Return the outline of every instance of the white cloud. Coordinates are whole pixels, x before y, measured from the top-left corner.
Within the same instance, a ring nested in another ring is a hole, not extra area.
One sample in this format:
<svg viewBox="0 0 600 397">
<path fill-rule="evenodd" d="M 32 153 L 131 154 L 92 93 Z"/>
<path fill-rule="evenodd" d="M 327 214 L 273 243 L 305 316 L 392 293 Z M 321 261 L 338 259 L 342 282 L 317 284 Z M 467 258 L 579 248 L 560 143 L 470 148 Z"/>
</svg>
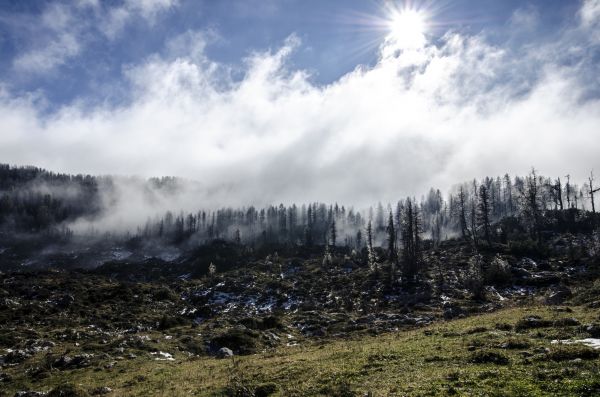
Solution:
<svg viewBox="0 0 600 397">
<path fill-rule="evenodd" d="M 26 45 L 24 50 L 13 59 L 13 67 L 17 72 L 40 74 L 51 72 L 78 56 L 85 48 L 89 41 L 94 39 L 97 32 L 101 32 L 110 39 L 116 38 L 128 23 L 135 18 L 140 18 L 150 24 L 154 23 L 159 13 L 174 7 L 178 4 L 178 0 L 126 0 L 120 5 L 104 6 L 96 0 L 81 0 L 77 2 L 58 2 L 49 4 L 39 16 L 20 16 L 22 23 L 17 24 L 17 28 L 26 30 L 30 33 L 25 39 Z"/>
<path fill-rule="evenodd" d="M 120 34 L 127 23 L 132 19 L 136 17 L 141 17 L 153 25 L 159 13 L 170 9 L 178 5 L 178 0 L 125 0 L 123 4 L 109 9 L 105 14 L 101 15 L 100 20 L 99 27 L 104 34 L 110 38 L 114 38 Z"/>
<path fill-rule="evenodd" d="M 13 62 L 14 67 L 19 70 L 25 72 L 47 72 L 62 64 L 68 59 L 78 54 L 81 49 L 81 46 L 79 37 L 80 33 L 77 27 L 78 23 L 70 7 L 60 4 L 50 4 L 39 17 L 29 28 L 36 41 L 30 48 L 15 58 Z"/>
<path fill-rule="evenodd" d="M 30 50 L 16 58 L 13 63 L 14 67 L 20 71 L 30 73 L 28 72 L 42 73 L 47 72 L 63 64 L 70 58 L 78 54 L 81 49 L 81 45 L 76 35 L 71 32 L 62 32 L 55 35 L 54 39 L 43 47 Z"/>
<path fill-rule="evenodd" d="M 591 35 L 591 39 L 598 45 L 600 42 L 600 0 L 584 0 L 579 15 L 580 15 L 581 23 L 582 27 L 588 30 Z"/>
<path fill-rule="evenodd" d="M 530 5 L 523 8 L 517 9 L 512 15 L 510 19 L 510 25 L 511 29 L 515 29 L 521 31 L 531 31 L 538 27 L 540 20 L 539 10 Z"/>
<path fill-rule="evenodd" d="M 177 206 L 240 205 L 321 200 L 357 204 L 395 200 L 405 195 L 423 193 L 431 186 L 446 188 L 462 180 L 489 175 L 526 173 L 533 164 L 545 174 L 559 176 L 568 173 L 582 178 L 593 168 L 600 169 L 600 102 L 587 94 L 590 82 L 582 78 L 582 64 L 566 62 L 571 55 L 561 50 L 573 40 L 567 31 L 558 40 L 540 45 L 539 52 L 491 44 L 484 35 L 468 36 L 449 32 L 438 44 L 407 52 L 383 47 L 381 60 L 373 67 L 361 66 L 328 86 L 314 85 L 307 73 L 289 66 L 289 55 L 301 44 L 293 36 L 277 50 L 253 53 L 245 62 L 245 75 L 239 80 L 231 79 L 228 66 L 209 60 L 203 52 L 206 40 L 202 33 L 189 32 L 168 42 L 167 56 L 156 55 L 126 69 L 125 75 L 133 93 L 131 103 L 115 107 L 105 106 L 89 109 L 73 104 L 50 116 L 42 116 L 31 101 L 6 97 L 0 98 L 0 118 L 3 122 L 0 138 L 0 158 L 11 163 L 34 164 L 59 171 L 105 174 L 176 175 L 199 181 L 203 189 L 195 190 L 192 199 Z M 181 49 L 191 48 L 191 56 Z M 597 29 L 579 26 L 574 29 Z"/>
<path fill-rule="evenodd" d="M 581 20 L 584 26 L 588 26 L 596 24 L 600 21 L 600 0 L 584 0 L 581 8 L 580 13 Z"/>
</svg>

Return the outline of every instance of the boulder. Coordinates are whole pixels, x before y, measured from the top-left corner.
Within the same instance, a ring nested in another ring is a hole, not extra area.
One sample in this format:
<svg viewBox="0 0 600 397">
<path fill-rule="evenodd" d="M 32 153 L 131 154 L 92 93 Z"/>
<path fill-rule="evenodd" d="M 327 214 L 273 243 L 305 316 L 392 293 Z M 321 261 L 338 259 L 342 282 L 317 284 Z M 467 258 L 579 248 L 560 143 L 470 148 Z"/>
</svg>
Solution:
<svg viewBox="0 0 600 397">
<path fill-rule="evenodd" d="M 546 304 L 551 305 L 560 305 L 564 303 L 568 299 L 572 296 L 572 292 L 568 287 L 564 286 L 559 286 L 551 289 L 545 299 Z"/>
<path fill-rule="evenodd" d="M 217 358 L 221 358 L 222 359 L 234 356 L 234 354 L 232 350 L 226 347 L 222 347 L 217 351 L 216 356 Z"/>
<path fill-rule="evenodd" d="M 536 262 L 533 260 L 529 258 L 525 257 L 526 258 L 523 258 L 518 262 L 517 267 L 526 268 L 524 269 L 533 270 L 537 270 L 538 266 Z"/>
</svg>

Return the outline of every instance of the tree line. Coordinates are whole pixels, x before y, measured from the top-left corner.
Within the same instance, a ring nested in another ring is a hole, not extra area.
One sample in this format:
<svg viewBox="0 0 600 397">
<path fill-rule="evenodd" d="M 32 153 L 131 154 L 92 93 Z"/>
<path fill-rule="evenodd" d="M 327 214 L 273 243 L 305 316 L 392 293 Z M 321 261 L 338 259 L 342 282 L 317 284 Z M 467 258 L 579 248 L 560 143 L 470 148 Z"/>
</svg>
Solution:
<svg viewBox="0 0 600 397">
<path fill-rule="evenodd" d="M 424 243 L 435 245 L 446 239 L 462 238 L 477 247 L 526 238 L 540 243 L 549 232 L 590 231 L 596 226 L 595 194 L 599 192 L 592 173 L 584 185 L 580 187 L 573 183 L 568 175 L 562 178 L 542 177 L 533 169 L 527 176 L 485 178 L 456 185 L 445 197 L 439 189 L 432 189 L 419 199 L 408 197 L 393 203 L 381 204 L 365 209 L 357 209 L 338 204 L 314 203 L 269 206 L 262 208 L 252 206 L 237 208 L 203 209 L 190 213 L 168 211 L 164 215 L 151 217 L 129 235 L 141 239 L 157 239 L 170 244 L 194 243 L 201 244 L 220 239 L 252 247 L 263 244 L 340 248 L 364 250 L 374 259 L 374 248 L 385 248 L 388 258 L 394 263 L 400 260 L 410 268 L 416 268 Z M 110 177 L 58 174 L 34 167 L 13 167 L 0 164 L 0 231 L 42 233 L 67 229 L 70 223 L 81 217 L 92 219 L 102 215 L 101 186 L 110 185 Z M 175 189 L 175 178 L 154 178 L 149 181 L 154 188 Z"/>
</svg>

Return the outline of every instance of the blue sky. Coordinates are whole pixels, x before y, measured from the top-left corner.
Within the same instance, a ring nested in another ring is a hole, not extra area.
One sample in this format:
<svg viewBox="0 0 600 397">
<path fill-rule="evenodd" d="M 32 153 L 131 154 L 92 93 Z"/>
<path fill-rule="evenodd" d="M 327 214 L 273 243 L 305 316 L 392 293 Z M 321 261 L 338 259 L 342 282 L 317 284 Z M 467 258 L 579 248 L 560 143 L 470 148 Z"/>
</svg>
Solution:
<svg viewBox="0 0 600 397">
<path fill-rule="evenodd" d="M 156 14 L 145 18 L 139 10 L 134 10 L 119 32 L 110 37 L 102 34 L 102 24 L 106 24 L 106 17 L 98 18 L 96 14 L 124 6 L 122 1 L 99 1 L 97 6 L 75 7 L 76 1 L 36 1 L 2 0 L 0 11 L 0 77 L 14 92 L 42 91 L 53 107 L 78 99 L 115 100 L 115 93 L 102 92 L 98 85 L 118 83 L 122 78 L 123 67 L 140 61 L 154 53 L 161 53 L 169 39 L 188 31 L 210 31 L 214 36 L 206 49 L 207 56 L 216 61 L 234 65 L 238 64 L 253 51 L 278 47 L 290 34 L 296 34 L 302 41 L 302 48 L 295 52 L 289 61 L 298 67 L 311 72 L 313 81 L 318 84 L 331 83 L 360 64 L 373 65 L 378 60 L 378 46 L 387 33 L 385 27 L 375 26 L 374 20 L 387 18 L 385 2 L 372 0 L 323 1 L 319 0 L 286 0 L 156 1 Z M 434 39 L 449 30 L 477 33 L 484 31 L 491 33 L 499 32 L 495 40 L 503 40 L 502 33 L 515 10 L 527 10 L 537 13 L 539 26 L 535 34 L 541 37 L 552 34 L 571 19 L 579 5 L 579 1 L 549 0 L 524 1 L 514 0 L 445 0 L 413 3 L 435 12 L 436 24 L 428 34 Z M 23 52 L 47 45 L 55 33 L 39 27 L 44 15 L 54 18 L 51 14 L 56 7 L 71 15 L 73 25 L 87 25 L 75 34 L 81 48 L 59 65 L 48 70 L 22 70 L 13 63 Z"/>
<path fill-rule="evenodd" d="M 0 161 L 15 164 L 32 164 L 64 172 L 106 174 L 175 175 L 200 181 L 213 202 L 254 203 L 319 200 L 365 203 L 425 192 L 432 186 L 449 189 L 457 182 L 487 175 L 526 174 L 532 165 L 545 174 L 559 176 L 568 173 L 582 181 L 592 168 L 600 169 L 600 0 L 502 0 L 378 1 L 256 0 L 236 1 L 146 0 L 12 1 L 0 0 Z"/>
</svg>

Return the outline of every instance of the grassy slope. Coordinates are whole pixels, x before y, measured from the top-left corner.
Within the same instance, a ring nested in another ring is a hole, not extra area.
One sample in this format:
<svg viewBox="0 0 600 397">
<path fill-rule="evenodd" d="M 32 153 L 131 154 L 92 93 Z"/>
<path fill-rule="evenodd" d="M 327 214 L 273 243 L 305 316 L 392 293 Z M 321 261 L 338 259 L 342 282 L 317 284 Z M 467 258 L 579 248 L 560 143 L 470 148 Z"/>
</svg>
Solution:
<svg viewBox="0 0 600 397">
<path fill-rule="evenodd" d="M 536 314 L 548 320 L 574 316 L 584 324 L 598 320 L 599 310 L 573 306 L 573 313 L 557 312 L 547 307 L 510 308 L 480 316 L 435 324 L 426 328 L 376 336 L 360 336 L 353 340 L 337 340 L 292 347 L 284 347 L 261 354 L 222 360 L 205 357 L 186 358 L 182 353 L 176 354 L 174 362 L 153 361 L 146 356 L 131 360 L 118 361 L 112 369 L 91 368 L 68 371 L 52 371 L 49 377 L 34 383 L 22 374 L 11 373 L 15 381 L 6 392 L 10 396 L 18 389 L 47 390 L 53 386 L 69 381 L 89 390 L 97 386 L 110 386 L 114 395 L 157 396 L 200 395 L 225 395 L 228 388 L 238 391 L 275 388 L 275 395 L 363 395 L 369 392 L 373 395 L 499 395 L 598 395 L 600 391 L 600 362 L 598 358 L 586 359 L 587 348 L 576 346 L 557 346 L 550 343 L 552 339 L 586 337 L 577 326 L 537 328 L 520 332 L 495 329 L 497 323 L 514 325 L 522 316 Z M 508 364 L 472 363 L 473 357 L 480 352 L 494 352 L 509 359 Z M 517 348 L 501 349 L 500 344 L 511 341 Z M 539 348 L 550 348 L 550 353 L 545 353 Z M 523 351 L 531 353 L 532 357 L 525 357 Z"/>
</svg>

